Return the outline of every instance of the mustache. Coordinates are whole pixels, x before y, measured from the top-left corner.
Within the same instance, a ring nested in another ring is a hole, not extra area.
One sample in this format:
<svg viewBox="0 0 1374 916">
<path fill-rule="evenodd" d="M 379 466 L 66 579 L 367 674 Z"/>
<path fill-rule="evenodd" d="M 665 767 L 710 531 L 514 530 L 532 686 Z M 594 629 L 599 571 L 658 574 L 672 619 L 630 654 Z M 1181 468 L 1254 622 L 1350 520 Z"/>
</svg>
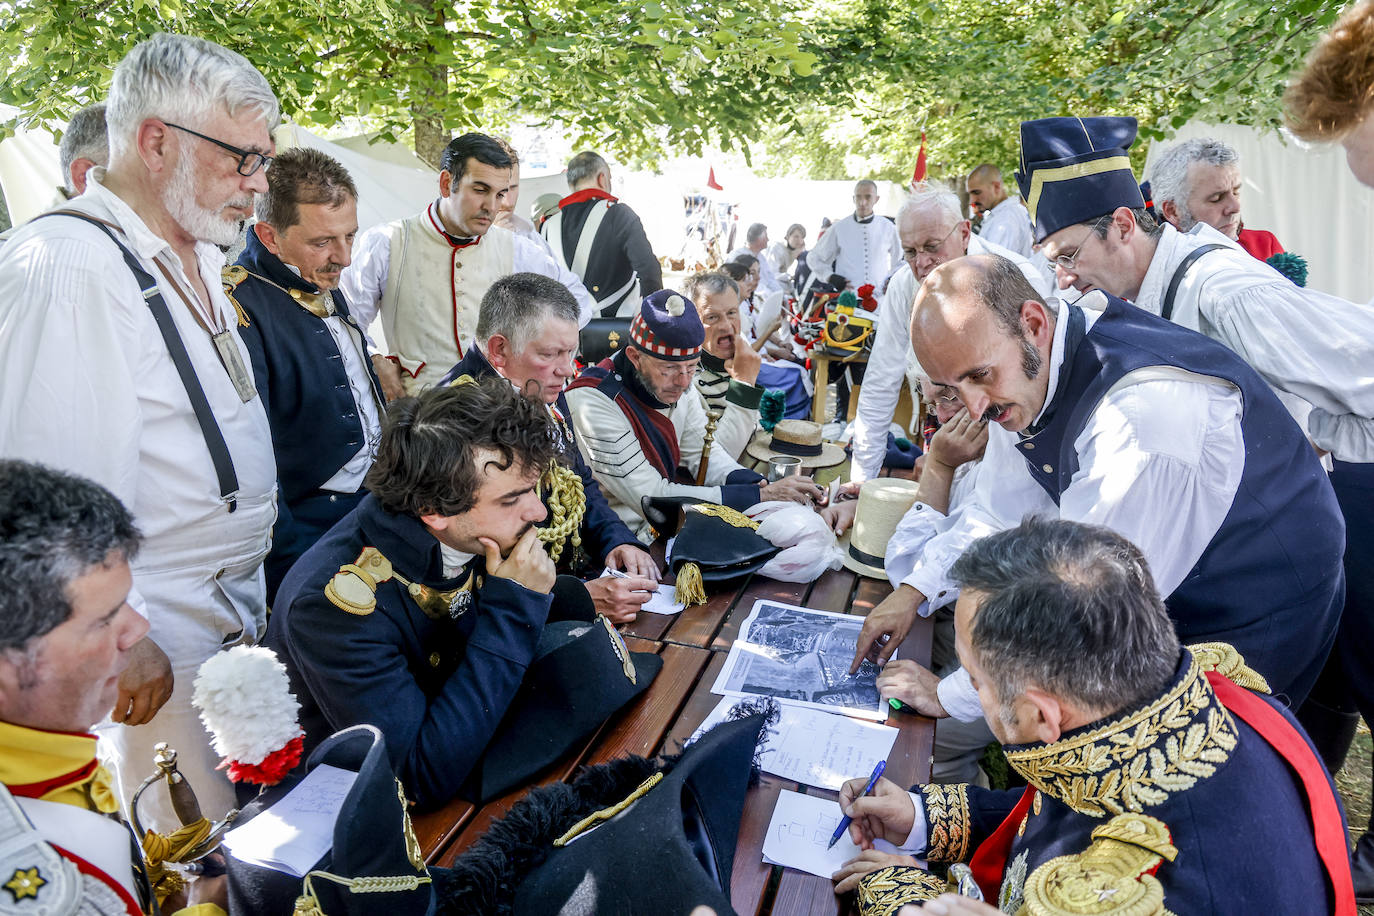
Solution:
<svg viewBox="0 0 1374 916">
<path fill-rule="evenodd" d="M 345 267 L 345 265 L 334 262 L 328 262 L 322 270 L 322 272 L 331 273 L 341 272 Z"/>
<path fill-rule="evenodd" d="M 984 412 L 981 418 L 983 422 L 990 423 L 994 421 L 996 417 L 1000 416 L 1007 408 L 1002 405 L 992 405 Z"/>
</svg>

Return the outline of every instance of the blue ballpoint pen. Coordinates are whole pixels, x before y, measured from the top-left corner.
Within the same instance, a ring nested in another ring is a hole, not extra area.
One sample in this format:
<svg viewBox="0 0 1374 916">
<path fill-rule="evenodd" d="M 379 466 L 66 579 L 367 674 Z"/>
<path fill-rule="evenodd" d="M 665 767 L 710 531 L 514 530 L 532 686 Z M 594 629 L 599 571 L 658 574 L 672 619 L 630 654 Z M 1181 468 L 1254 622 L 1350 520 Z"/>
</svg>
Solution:
<svg viewBox="0 0 1374 916">
<path fill-rule="evenodd" d="M 874 770 L 861 796 L 865 796 L 870 793 L 885 770 L 886 761 L 879 761 Z M 832 848 L 838 840 L 845 832 L 852 821 L 850 816 L 844 815 L 829 841 L 827 849 Z"/>
</svg>

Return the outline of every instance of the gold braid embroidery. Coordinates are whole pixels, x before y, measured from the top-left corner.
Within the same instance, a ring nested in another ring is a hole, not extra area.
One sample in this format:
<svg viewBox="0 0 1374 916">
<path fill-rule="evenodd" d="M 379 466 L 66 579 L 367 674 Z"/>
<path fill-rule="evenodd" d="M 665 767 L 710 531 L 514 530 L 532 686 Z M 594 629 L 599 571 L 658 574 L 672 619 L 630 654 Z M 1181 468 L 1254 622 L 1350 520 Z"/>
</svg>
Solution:
<svg viewBox="0 0 1374 916">
<path fill-rule="evenodd" d="M 548 489 L 548 505 L 552 522 L 546 527 L 537 529 L 539 539 L 548 546 L 549 557 L 556 563 L 560 559 L 565 543 L 570 539 L 575 551 L 582 543 L 580 531 L 586 508 L 586 501 L 581 479 L 576 472 L 555 461 L 547 469 L 541 479 L 541 486 Z"/>
<path fill-rule="evenodd" d="M 702 514 L 718 518 L 730 525 L 739 528 L 747 528 L 755 530 L 759 527 L 759 522 L 750 518 L 742 512 L 726 506 L 707 503 L 689 504 L 686 509 Z"/>
<path fill-rule="evenodd" d="M 906 904 L 932 900 L 949 889 L 947 881 L 916 867 L 899 865 L 881 868 L 862 877 L 857 890 L 857 901 L 860 916 L 893 916 Z"/>
<path fill-rule="evenodd" d="M 1024 888 L 1024 907 L 1019 911 L 1030 916 L 1070 916 L 1074 914 L 1111 914 L 1115 916 L 1165 916 L 1163 886 L 1151 873 L 1165 859 L 1174 860 L 1178 852 L 1169 840 L 1169 828 L 1156 818 L 1140 815 L 1119 815 L 1092 832 L 1092 844 L 1082 853 L 1053 858 L 1039 866 L 1030 876 Z"/>
<path fill-rule="evenodd" d="M 1203 672 L 1214 671 L 1227 678 L 1239 686 L 1259 693 L 1270 694 L 1271 690 L 1265 678 L 1246 664 L 1242 655 L 1227 642 L 1210 642 L 1185 646 L 1195 658 Z"/>
<path fill-rule="evenodd" d="M 923 798 L 928 829 L 928 847 L 926 857 L 928 861 L 952 863 L 966 860 L 970 839 L 970 819 L 966 784 L 932 785 L 922 786 L 919 790 Z"/>
<path fill-rule="evenodd" d="M 1217 701 L 1198 664 L 1193 660 L 1186 675 L 1163 697 L 1129 716 L 1082 735 L 1048 745 L 1006 752 L 1008 761 L 1031 784 L 1080 813 L 1095 817 L 1141 811 L 1162 804 L 1169 796 L 1192 788 L 1198 780 L 1212 776 L 1236 746 L 1238 735 L 1231 716 Z"/>
</svg>

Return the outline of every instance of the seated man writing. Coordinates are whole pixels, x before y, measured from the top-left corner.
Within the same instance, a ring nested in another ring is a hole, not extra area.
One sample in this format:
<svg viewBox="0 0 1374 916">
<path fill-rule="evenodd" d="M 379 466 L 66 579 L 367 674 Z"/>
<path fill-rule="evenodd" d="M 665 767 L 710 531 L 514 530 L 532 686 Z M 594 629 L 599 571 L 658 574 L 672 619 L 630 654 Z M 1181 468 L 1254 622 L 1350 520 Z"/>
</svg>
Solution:
<svg viewBox="0 0 1374 916">
<path fill-rule="evenodd" d="M 27 462 L 0 461 L 0 571 L 8 585 L 0 593 L 0 774 L 0 828 L 7 839 L 0 856 L 0 878 L 13 912 L 154 913 L 172 910 L 148 898 L 145 862 L 131 858 L 131 833 L 119 816 L 119 803 L 108 772 L 97 762 L 93 726 L 111 712 L 118 692 L 117 680 L 130 661 L 130 649 L 148 633 L 149 623 L 127 603 L 132 583 L 130 564 L 142 541 L 131 514 L 109 491 L 86 479 Z M 189 913 L 209 916 L 227 907 L 224 878 L 202 878 L 191 885 Z M 151 773 L 153 760 L 138 762 Z"/>
<path fill-rule="evenodd" d="M 577 595 L 564 589 L 534 527 L 548 514 L 538 494 L 541 479 L 556 458 L 554 425 L 544 405 L 521 395 L 507 381 L 491 378 L 424 391 L 418 398 L 398 399 L 389 409 L 376 459 L 365 482 L 370 495 L 297 562 L 283 583 L 265 640 L 287 667 L 300 707 L 307 751 L 334 731 L 359 723 L 373 724 L 384 734 L 391 761 L 410 799 L 431 808 L 459 795 L 484 798 L 503 777 L 483 764 L 498 746 L 492 739 L 547 650 L 541 644 L 546 622 L 579 612 Z M 621 683 L 584 667 L 585 683 L 552 683 L 551 696 L 580 698 L 579 717 L 609 712 L 626 700 Z M 620 657 L 612 667 L 634 685 L 634 667 L 609 625 L 601 648 Z M 547 734 L 514 738 L 547 743 L 545 764 L 563 752 Z M 580 583 L 571 582 L 582 604 L 591 605 Z M 639 690 L 652 679 L 639 675 Z M 569 730 L 585 725 L 566 721 Z"/>
<path fill-rule="evenodd" d="M 821 501 L 824 492 L 808 477 L 793 477 L 769 484 L 761 475 L 743 468 L 715 441 L 706 449 L 707 411 L 694 383 L 705 333 L 694 304 L 682 294 L 664 289 L 645 298 L 630 327 L 629 345 L 601 363 L 587 369 L 567 391 L 579 445 L 616 514 L 647 544 L 652 538 L 652 528 L 643 515 L 640 499 L 645 496 L 677 496 L 692 497 L 742 510 L 764 500 Z M 695 484 L 677 482 L 680 467 Z"/>
<path fill-rule="evenodd" d="M 849 834 L 865 850 L 836 873 L 837 891 L 882 887 L 886 904 L 929 899 L 943 888 L 906 856 L 881 853 L 871 846 L 880 837 L 931 863 L 969 862 L 984 899 L 1001 907 L 968 907 L 969 913 L 1082 912 L 1082 900 L 1094 901 L 1093 913 L 1354 913 L 1354 902 L 1342 814 L 1333 785 L 1298 725 L 1239 654 L 1222 642 L 1182 649 L 1140 549 L 1106 528 L 1074 522 L 1028 520 L 1019 527 L 979 540 L 962 555 L 951 571 L 961 590 L 956 609 L 957 654 L 973 677 L 987 722 L 1002 743 L 1008 762 L 1029 784 L 1024 790 L 994 791 L 966 785 L 918 786 L 910 793 L 884 779 L 864 798 L 865 779 L 850 780 L 841 790 L 840 807 L 854 819 Z"/>
<path fill-rule="evenodd" d="M 579 305 L 565 285 L 536 273 L 516 273 L 496 281 L 481 298 L 475 343 L 440 383 L 445 386 L 464 376 L 479 378 L 494 375 L 507 379 L 517 390 L 545 406 L 555 425 L 560 453 L 576 474 L 564 474 L 565 486 L 579 491 L 584 508 L 580 524 L 558 539 L 557 569 L 580 576 L 598 576 L 604 566 L 630 573 L 630 578 L 600 577 L 584 582 L 599 612 L 617 623 L 630 622 L 651 596 L 659 578 L 657 566 L 631 530 L 612 510 L 581 454 L 568 418 L 571 414 L 562 385 L 576 373 L 573 357 L 577 353 Z M 565 499 L 561 492 L 552 498 Z"/>
</svg>

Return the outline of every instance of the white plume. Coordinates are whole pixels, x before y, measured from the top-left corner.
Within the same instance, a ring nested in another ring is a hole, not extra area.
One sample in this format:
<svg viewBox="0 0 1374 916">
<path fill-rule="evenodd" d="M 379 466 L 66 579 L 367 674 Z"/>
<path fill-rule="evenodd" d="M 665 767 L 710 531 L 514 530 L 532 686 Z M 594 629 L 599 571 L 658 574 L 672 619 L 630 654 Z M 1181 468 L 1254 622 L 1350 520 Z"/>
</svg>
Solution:
<svg viewBox="0 0 1374 916">
<path fill-rule="evenodd" d="M 214 655 L 202 664 L 194 681 L 193 703 L 200 711 L 200 718 L 213 737 L 213 747 L 224 758 L 241 763 L 256 764 L 303 732 L 297 721 L 299 704 L 290 691 L 286 668 L 269 648 L 240 645 Z"/>
</svg>

